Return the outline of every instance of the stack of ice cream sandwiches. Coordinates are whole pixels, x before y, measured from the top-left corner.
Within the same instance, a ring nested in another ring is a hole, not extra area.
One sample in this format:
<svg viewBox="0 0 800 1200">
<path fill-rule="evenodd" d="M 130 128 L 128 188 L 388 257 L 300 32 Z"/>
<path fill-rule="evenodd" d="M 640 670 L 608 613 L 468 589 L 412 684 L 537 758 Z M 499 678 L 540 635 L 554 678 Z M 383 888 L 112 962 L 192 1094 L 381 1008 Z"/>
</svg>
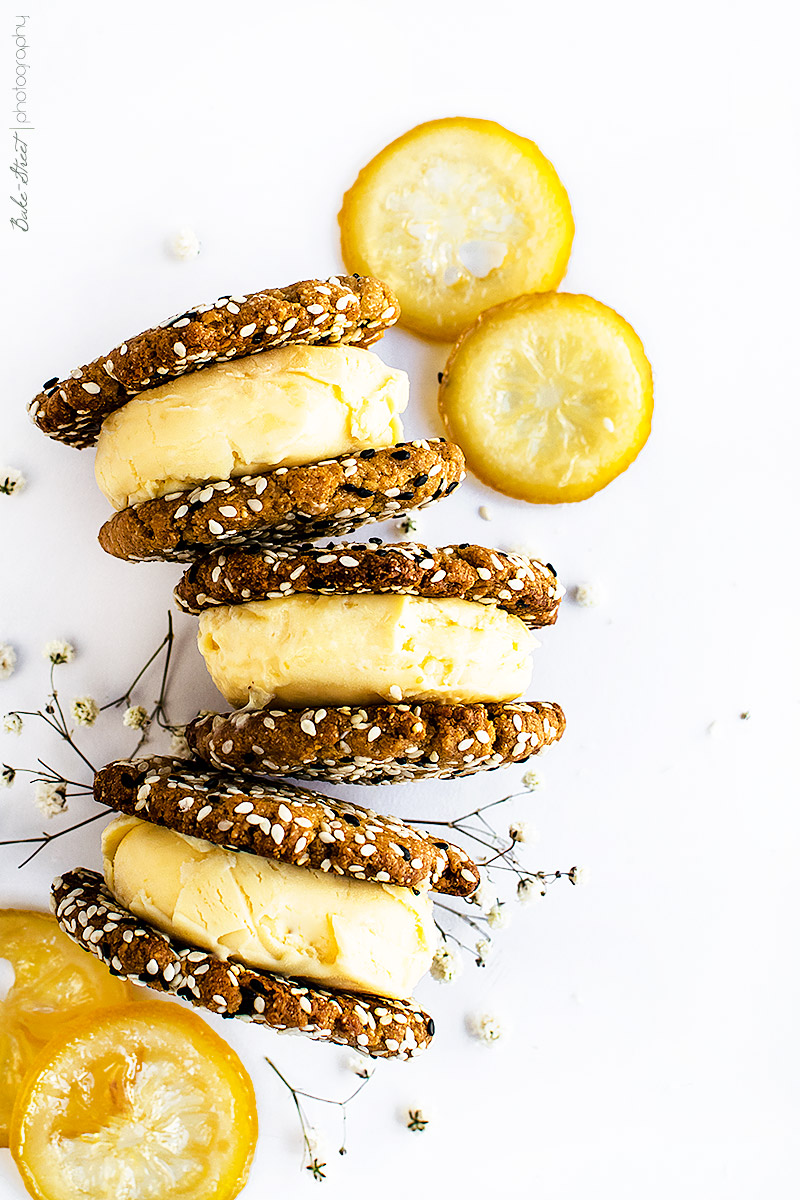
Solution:
<svg viewBox="0 0 800 1200">
<path fill-rule="evenodd" d="M 235 711 L 200 715 L 186 727 L 194 762 L 152 757 L 111 763 L 95 779 L 95 798 L 120 812 L 103 835 L 104 873 L 76 870 L 55 881 L 52 900 L 61 927 L 119 974 L 227 1015 L 350 1045 L 372 1055 L 407 1057 L 428 1045 L 434 1024 L 410 996 L 437 948 L 430 895 L 469 896 L 479 884 L 479 869 L 460 849 L 392 817 L 295 787 L 281 776 L 365 784 L 452 777 L 523 761 L 561 737 L 565 717 L 555 703 L 519 700 L 529 684 L 534 629 L 554 623 L 562 591 L 550 564 L 470 544 L 430 547 L 408 543 L 317 543 L 373 522 L 400 518 L 453 492 L 465 475 L 460 448 L 444 440 L 401 442 L 409 381 L 367 349 L 400 314 L 396 299 L 379 280 L 344 276 L 220 300 L 183 313 L 122 344 L 64 380 L 51 379 L 30 407 L 34 421 L 50 436 L 79 448 L 97 442 L 96 479 L 116 511 L 99 532 L 103 549 L 129 561 L 171 559 L 190 563 L 175 593 L 180 607 L 199 616 L 199 645 L 213 680 Z"/>
</svg>

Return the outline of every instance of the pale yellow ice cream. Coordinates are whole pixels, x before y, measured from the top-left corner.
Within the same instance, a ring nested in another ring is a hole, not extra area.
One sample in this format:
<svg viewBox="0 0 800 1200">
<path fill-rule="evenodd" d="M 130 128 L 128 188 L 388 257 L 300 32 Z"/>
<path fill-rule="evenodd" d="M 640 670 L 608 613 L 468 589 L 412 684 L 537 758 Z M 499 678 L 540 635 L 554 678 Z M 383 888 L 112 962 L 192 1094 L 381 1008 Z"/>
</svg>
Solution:
<svg viewBox="0 0 800 1200">
<path fill-rule="evenodd" d="M 392 445 L 402 438 L 401 414 L 408 402 L 408 378 L 404 372 L 390 368 L 370 351 L 349 347 L 309 347 L 289 346 L 205 368 L 140 394 L 104 420 L 98 441 L 95 465 L 97 485 L 116 509 L 211 481 L 223 480 L 277 467 L 304 464 L 362 449 Z"/>
<path fill-rule="evenodd" d="M 430 966 L 437 943 L 430 891 L 357 880 L 222 848 L 128 816 L 119 816 L 104 829 L 102 844 L 106 884 L 121 905 L 169 935 L 226 960 L 232 958 L 249 966 L 316 981 L 328 986 L 406 999 Z"/>
<path fill-rule="evenodd" d="M 233 706 L 262 705 L 274 700 L 292 707 L 428 700 L 458 702 L 511 700 L 526 691 L 531 675 L 530 653 L 538 643 L 523 622 L 499 607 L 461 599 L 437 600 L 398 594 L 368 595 L 297 595 L 205 610 L 200 617 L 198 644 L 215 684 Z"/>
</svg>

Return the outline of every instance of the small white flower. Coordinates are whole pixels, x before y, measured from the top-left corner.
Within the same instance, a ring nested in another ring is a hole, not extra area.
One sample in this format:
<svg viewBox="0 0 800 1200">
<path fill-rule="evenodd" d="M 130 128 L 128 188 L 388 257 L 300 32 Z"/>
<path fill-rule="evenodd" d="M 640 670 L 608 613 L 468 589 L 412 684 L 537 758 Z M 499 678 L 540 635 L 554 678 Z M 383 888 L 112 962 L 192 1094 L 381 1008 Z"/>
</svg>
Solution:
<svg viewBox="0 0 800 1200">
<path fill-rule="evenodd" d="M 11 468 L 0 471 L 0 494 L 10 495 L 16 492 L 21 492 L 25 487 L 27 482 L 23 474 L 18 470 Z"/>
<path fill-rule="evenodd" d="M 169 245 L 172 255 L 179 260 L 188 261 L 198 256 L 200 251 L 200 241 L 195 231 L 188 227 L 182 227 L 175 232 L 170 241 Z"/>
<path fill-rule="evenodd" d="M 479 516 L 485 521 L 490 521 L 493 519 L 491 511 L 487 505 L 483 505 L 479 507 L 478 512 Z"/>
<path fill-rule="evenodd" d="M 413 1132 L 424 1132 L 427 1128 L 430 1121 L 430 1117 L 425 1109 L 418 1107 L 408 1108 L 406 1115 L 406 1122 L 407 1128 Z"/>
<path fill-rule="evenodd" d="M 6 764 L 2 764 L 2 771 L 0 774 L 0 786 L 7 788 L 13 787 L 16 775 L 15 769 Z"/>
<path fill-rule="evenodd" d="M 589 882 L 590 875 L 588 868 L 582 867 L 573 867 L 569 873 L 569 878 L 571 883 L 576 886 L 586 886 Z"/>
<path fill-rule="evenodd" d="M 3 719 L 3 733 L 12 733 L 17 735 L 21 734 L 23 727 L 23 722 L 18 713 L 7 713 Z"/>
<path fill-rule="evenodd" d="M 487 912 L 497 903 L 497 893 L 487 879 L 483 879 L 477 889 L 473 892 L 469 898 L 469 902 L 478 906 L 482 912 Z"/>
<path fill-rule="evenodd" d="M 463 962 L 460 954 L 446 945 L 442 945 L 434 955 L 430 969 L 430 973 L 435 981 L 448 983 L 453 982 L 461 975 L 463 968 Z"/>
<path fill-rule="evenodd" d="M 409 537 L 417 533 L 420 527 L 420 520 L 418 511 L 414 510 L 396 522 L 396 529 L 405 537 Z"/>
<path fill-rule="evenodd" d="M 531 791 L 541 790 L 544 786 L 544 780 L 540 773 L 532 769 L 530 769 L 523 774 L 521 779 L 521 783 L 526 790 Z"/>
<path fill-rule="evenodd" d="M 146 728 L 150 720 L 148 711 L 144 706 L 139 705 L 128 707 L 125 711 L 123 718 L 123 726 L 140 730 Z"/>
<path fill-rule="evenodd" d="M 372 1060 L 365 1056 L 359 1055 L 352 1055 L 347 1060 L 346 1065 L 349 1070 L 358 1077 L 363 1079 L 367 1079 L 371 1077 L 375 1070 L 375 1064 Z"/>
<path fill-rule="evenodd" d="M 67 810 L 66 784 L 62 781 L 57 783 L 39 781 L 35 786 L 34 795 L 34 802 L 46 818 L 52 818 Z"/>
<path fill-rule="evenodd" d="M 45 645 L 42 650 L 43 657 L 48 660 L 54 665 L 61 665 L 69 663 L 73 661 L 75 654 L 74 647 L 68 642 L 61 640 L 52 640 Z"/>
<path fill-rule="evenodd" d="M 71 706 L 71 712 L 74 719 L 79 726 L 92 726 L 95 722 L 99 714 L 99 707 L 96 701 L 90 695 L 73 699 Z"/>
<path fill-rule="evenodd" d="M 187 758 L 191 757 L 191 751 L 185 735 L 185 726 L 174 727 L 171 733 L 170 746 L 170 754 L 175 757 L 182 758 Z"/>
<path fill-rule="evenodd" d="M 526 843 L 535 844 L 539 839 L 538 832 L 532 824 L 523 820 L 515 820 L 510 823 L 508 832 L 511 840 L 515 843 Z"/>
<path fill-rule="evenodd" d="M 475 948 L 477 957 L 476 960 L 477 966 L 484 967 L 494 951 L 494 947 L 491 939 L 485 938 L 481 938 L 476 941 Z"/>
<path fill-rule="evenodd" d="M 504 1036 L 505 1032 L 504 1026 L 497 1016 L 489 1013 L 472 1015 L 468 1020 L 468 1030 L 476 1039 L 488 1045 L 494 1044 Z"/>
<path fill-rule="evenodd" d="M 309 1126 L 305 1128 L 305 1137 L 307 1145 L 307 1150 L 312 1162 L 316 1161 L 321 1166 L 326 1166 L 332 1159 L 331 1147 L 326 1135 L 316 1128 Z"/>
<path fill-rule="evenodd" d="M 10 644 L 4 643 L 0 643 L 0 679 L 6 679 L 12 675 L 16 666 L 17 658 L 16 651 Z"/>
<path fill-rule="evenodd" d="M 540 900 L 545 894 L 545 884 L 541 879 L 534 877 L 522 879 L 518 882 L 517 889 L 517 897 L 520 903 L 525 904 L 529 904 Z"/>
<path fill-rule="evenodd" d="M 497 901 L 487 913 L 487 923 L 490 928 L 495 929 L 499 929 L 507 927 L 510 922 L 510 911 L 504 903 Z"/>
<path fill-rule="evenodd" d="M 595 582 L 583 582 L 578 584 L 574 587 L 572 592 L 574 600 L 579 606 L 586 607 L 595 607 L 601 604 L 605 598 L 605 592 L 601 585 Z"/>
</svg>

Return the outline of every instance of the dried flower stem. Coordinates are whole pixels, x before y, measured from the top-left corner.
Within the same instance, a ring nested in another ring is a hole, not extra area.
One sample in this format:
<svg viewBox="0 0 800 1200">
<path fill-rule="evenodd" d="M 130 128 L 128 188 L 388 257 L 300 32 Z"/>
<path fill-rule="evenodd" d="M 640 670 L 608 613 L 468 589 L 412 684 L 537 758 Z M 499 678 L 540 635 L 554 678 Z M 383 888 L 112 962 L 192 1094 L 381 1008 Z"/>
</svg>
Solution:
<svg viewBox="0 0 800 1200">
<path fill-rule="evenodd" d="M 325 1178 L 324 1169 L 326 1163 L 316 1158 L 315 1150 L 308 1132 L 312 1128 L 301 1102 L 301 1098 L 338 1107 L 342 1110 L 342 1139 L 339 1154 L 346 1155 L 347 1115 L 347 1107 L 360 1093 L 370 1081 L 372 1075 L 365 1078 L 345 1100 L 337 1100 L 313 1094 L 293 1086 L 270 1058 L 264 1055 L 264 1060 L 288 1090 L 290 1094 L 300 1122 L 304 1145 L 303 1166 L 312 1172 L 313 1177 L 320 1180 Z"/>
</svg>

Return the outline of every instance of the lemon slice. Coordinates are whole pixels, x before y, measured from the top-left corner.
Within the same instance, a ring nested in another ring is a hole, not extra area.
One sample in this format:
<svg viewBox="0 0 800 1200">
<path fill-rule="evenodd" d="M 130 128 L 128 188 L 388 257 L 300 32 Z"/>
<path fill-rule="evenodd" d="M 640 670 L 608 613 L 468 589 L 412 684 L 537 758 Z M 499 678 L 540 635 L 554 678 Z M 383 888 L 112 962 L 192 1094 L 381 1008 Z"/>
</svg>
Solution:
<svg viewBox="0 0 800 1200">
<path fill-rule="evenodd" d="M 391 287 L 401 303 L 401 323 L 431 338 L 452 340 L 485 309 L 522 293 L 544 291 L 557 287 L 567 268 L 574 228 L 568 196 L 551 163 L 532 142 L 491 121 L 466 118 L 448 118 L 420 124 L 387 146 L 364 168 L 344 198 L 340 219 L 343 257 L 349 271 L 377 275 Z"/>
<path fill-rule="evenodd" d="M 36 1059 L 18 1097 L 11 1123 L 10 1148 L 28 1191 L 39 1200 L 217 1200 L 238 1195 L 246 1180 L 258 1133 L 253 1086 L 239 1059 L 199 1016 L 164 1001 L 101 1009 L 70 1024 Z"/>
<path fill-rule="evenodd" d="M 463 447 L 469 468 L 485 483 L 508 496 L 539 503 L 556 503 L 583 500 L 607 485 L 631 464 L 649 437 L 653 405 L 652 372 L 638 335 L 616 311 L 587 296 L 552 293 L 522 296 L 482 314 L 453 349 L 441 380 L 438 405 L 449 435 Z"/>
<path fill-rule="evenodd" d="M 0 1002 L 0 1146 L 7 1145 L 8 1127 L 15 1096 L 34 1055 L 76 1015 L 99 1005 L 119 1004 L 134 997 L 136 989 L 111 975 L 106 966 L 87 954 L 63 933 L 51 915 L 39 912 L 0 909 L 0 960 L 7 960 L 13 970 L 13 982 Z"/>
</svg>

